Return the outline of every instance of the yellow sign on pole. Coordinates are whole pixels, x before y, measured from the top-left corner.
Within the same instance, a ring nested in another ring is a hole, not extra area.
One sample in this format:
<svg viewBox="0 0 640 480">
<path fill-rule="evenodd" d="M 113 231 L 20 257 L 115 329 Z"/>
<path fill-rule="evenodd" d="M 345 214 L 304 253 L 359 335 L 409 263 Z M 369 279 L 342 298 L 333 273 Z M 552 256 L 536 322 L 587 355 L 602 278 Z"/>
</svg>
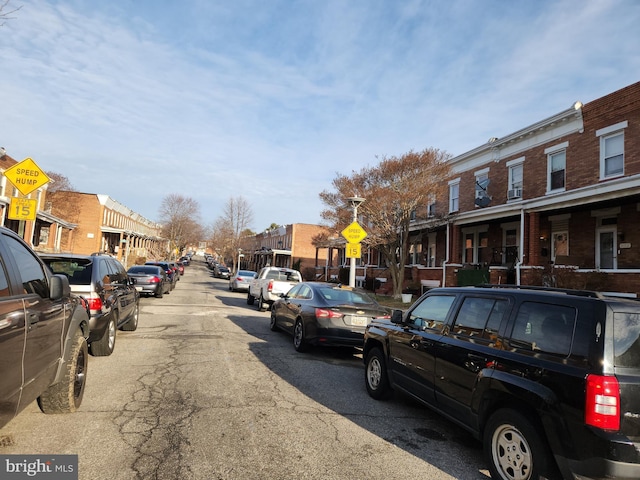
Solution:
<svg viewBox="0 0 640 480">
<path fill-rule="evenodd" d="M 361 256 L 361 244 L 359 243 L 348 243 L 346 246 L 346 258 L 360 258 Z"/>
<path fill-rule="evenodd" d="M 12 197 L 7 215 L 9 219 L 18 220 L 35 220 L 37 211 L 37 199 L 32 199 Z"/>
<path fill-rule="evenodd" d="M 342 236 L 350 243 L 360 243 L 367 235 L 364 229 L 359 225 L 357 221 L 354 221 L 341 232 Z"/>
<path fill-rule="evenodd" d="M 49 178 L 31 158 L 27 158 L 11 167 L 4 172 L 5 177 L 17 188 L 19 192 L 25 196 L 41 187 L 50 181 Z"/>
</svg>

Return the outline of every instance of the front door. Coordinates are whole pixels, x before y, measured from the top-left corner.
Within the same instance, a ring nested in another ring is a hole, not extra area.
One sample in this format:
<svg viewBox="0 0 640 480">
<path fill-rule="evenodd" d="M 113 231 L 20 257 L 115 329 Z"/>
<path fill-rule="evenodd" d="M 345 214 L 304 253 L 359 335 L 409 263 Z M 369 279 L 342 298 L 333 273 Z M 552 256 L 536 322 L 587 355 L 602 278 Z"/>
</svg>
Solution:
<svg viewBox="0 0 640 480">
<path fill-rule="evenodd" d="M 598 229 L 596 251 L 598 263 L 597 266 L 600 269 L 617 269 L 617 258 L 616 251 L 617 247 L 616 240 L 616 229 L 614 228 Z"/>
</svg>

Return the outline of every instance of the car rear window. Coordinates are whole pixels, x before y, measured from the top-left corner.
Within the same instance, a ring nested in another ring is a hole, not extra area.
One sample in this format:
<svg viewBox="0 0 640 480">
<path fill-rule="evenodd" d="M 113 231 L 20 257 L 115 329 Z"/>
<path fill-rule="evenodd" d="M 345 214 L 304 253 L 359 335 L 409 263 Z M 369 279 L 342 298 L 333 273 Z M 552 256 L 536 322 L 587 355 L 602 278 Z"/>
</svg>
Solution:
<svg viewBox="0 0 640 480">
<path fill-rule="evenodd" d="M 153 274 L 157 274 L 158 272 L 158 267 L 152 266 L 135 266 L 130 268 L 128 272 L 131 273 L 138 273 Z"/>
<path fill-rule="evenodd" d="M 372 305 L 376 303 L 373 299 L 364 293 L 333 287 L 328 287 L 324 288 L 320 288 L 319 291 L 320 295 L 325 298 L 329 302 L 335 304 Z"/>
<path fill-rule="evenodd" d="M 640 314 L 615 312 L 614 317 L 614 362 L 616 366 L 623 367 L 640 367 Z"/>
<path fill-rule="evenodd" d="M 45 259 L 45 261 L 54 274 L 65 274 L 69 279 L 69 283 L 73 285 L 91 285 L 91 275 L 93 262 L 90 260 L 53 260 Z"/>
</svg>

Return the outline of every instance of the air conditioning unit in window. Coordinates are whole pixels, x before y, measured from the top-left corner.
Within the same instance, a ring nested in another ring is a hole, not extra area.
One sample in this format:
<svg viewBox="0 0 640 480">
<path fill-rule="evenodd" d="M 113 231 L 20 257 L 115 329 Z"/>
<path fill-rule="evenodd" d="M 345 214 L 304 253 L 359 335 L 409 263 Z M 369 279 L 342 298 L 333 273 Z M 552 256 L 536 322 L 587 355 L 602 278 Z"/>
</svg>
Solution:
<svg viewBox="0 0 640 480">
<path fill-rule="evenodd" d="M 521 188 L 518 188 L 514 189 L 508 190 L 508 200 L 517 199 L 522 197 L 522 190 Z"/>
</svg>

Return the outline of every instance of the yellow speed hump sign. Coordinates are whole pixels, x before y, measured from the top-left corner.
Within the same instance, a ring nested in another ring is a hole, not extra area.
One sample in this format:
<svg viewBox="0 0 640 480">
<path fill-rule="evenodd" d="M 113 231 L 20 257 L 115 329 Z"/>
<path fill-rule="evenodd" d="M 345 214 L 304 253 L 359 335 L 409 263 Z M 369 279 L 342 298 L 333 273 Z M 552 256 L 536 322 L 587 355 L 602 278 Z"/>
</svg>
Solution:
<svg viewBox="0 0 640 480">
<path fill-rule="evenodd" d="M 49 178 L 31 158 L 27 158 L 11 167 L 4 172 L 5 177 L 17 188 L 19 192 L 25 196 L 41 187 L 50 181 Z"/>
<path fill-rule="evenodd" d="M 7 213 L 7 218 L 15 220 L 35 220 L 37 211 L 37 199 L 32 199 L 12 197 L 10 203 L 9 209 Z"/>
<path fill-rule="evenodd" d="M 359 224 L 357 221 L 354 221 L 341 232 L 342 236 L 350 243 L 360 243 L 368 235 L 365 231 Z"/>
</svg>

